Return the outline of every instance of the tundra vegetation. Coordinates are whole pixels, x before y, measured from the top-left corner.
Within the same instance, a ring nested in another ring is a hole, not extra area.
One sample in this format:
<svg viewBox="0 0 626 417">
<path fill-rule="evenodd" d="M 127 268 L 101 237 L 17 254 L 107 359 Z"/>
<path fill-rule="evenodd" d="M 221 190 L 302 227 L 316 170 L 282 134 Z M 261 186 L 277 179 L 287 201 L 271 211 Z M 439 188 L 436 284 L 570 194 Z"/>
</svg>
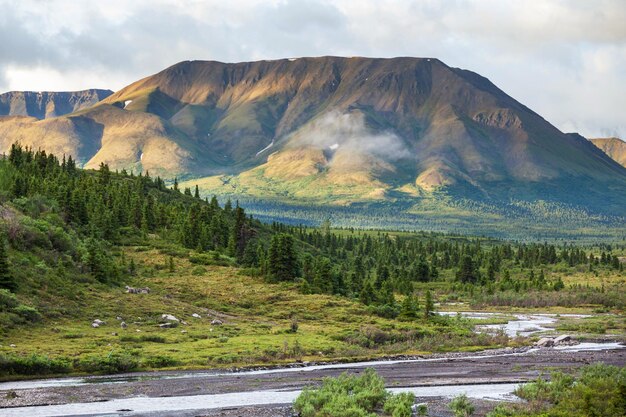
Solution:
<svg viewBox="0 0 626 417">
<path fill-rule="evenodd" d="M 177 182 L 167 185 L 160 177 L 112 171 L 103 163 L 98 170 L 79 170 L 73 160 L 15 146 L 0 163 L 0 370 L 2 377 L 69 373 L 122 372 L 139 369 L 225 367 L 310 360 L 330 360 L 457 350 L 474 350 L 528 343 L 502 335 L 475 334 L 472 320 L 432 314 L 450 303 L 466 303 L 454 309 L 514 309 L 560 312 L 611 312 L 619 315 L 563 323 L 566 329 L 578 329 L 591 334 L 624 334 L 623 310 L 626 299 L 623 259 L 626 247 L 621 241 L 590 244 L 519 242 L 447 234 L 395 232 L 331 228 L 329 223 L 316 228 L 275 223 L 265 224 L 248 215 L 239 204 L 201 198 L 197 189 L 180 188 Z M 145 293 L 126 292 L 125 286 L 151 289 Z"/>
</svg>

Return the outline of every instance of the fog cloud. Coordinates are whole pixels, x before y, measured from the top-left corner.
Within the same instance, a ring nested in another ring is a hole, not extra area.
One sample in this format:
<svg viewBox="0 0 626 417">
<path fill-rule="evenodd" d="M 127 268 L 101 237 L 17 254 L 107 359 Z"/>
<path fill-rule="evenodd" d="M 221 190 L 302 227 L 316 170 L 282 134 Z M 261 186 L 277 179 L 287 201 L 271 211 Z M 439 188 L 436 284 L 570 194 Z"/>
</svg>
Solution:
<svg viewBox="0 0 626 417">
<path fill-rule="evenodd" d="M 375 132 L 366 126 L 363 115 L 358 113 L 342 113 L 333 111 L 324 114 L 300 130 L 293 138 L 290 143 L 297 146 L 305 145 L 328 151 L 334 151 L 339 149 L 343 152 L 351 152 L 355 154 L 370 155 L 390 161 L 411 157 L 411 153 L 401 138 L 391 132 Z"/>
</svg>

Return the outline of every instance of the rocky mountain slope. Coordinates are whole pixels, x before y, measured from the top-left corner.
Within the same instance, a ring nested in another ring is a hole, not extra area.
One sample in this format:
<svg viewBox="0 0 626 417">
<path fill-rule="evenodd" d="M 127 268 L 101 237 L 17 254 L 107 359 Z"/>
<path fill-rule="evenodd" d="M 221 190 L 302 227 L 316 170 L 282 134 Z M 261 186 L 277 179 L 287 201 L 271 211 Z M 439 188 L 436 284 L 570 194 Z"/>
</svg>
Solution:
<svg viewBox="0 0 626 417">
<path fill-rule="evenodd" d="M 28 91 L 24 92 L 16 91 L 0 94 L 0 116 L 27 116 L 39 119 L 43 119 L 62 116 L 94 105 L 114 93 L 110 90 L 90 89 L 88 90 L 69 92 L 36 92 Z"/>
<path fill-rule="evenodd" d="M 618 138 L 613 137 L 611 138 L 598 138 L 590 139 L 592 143 L 602 150 L 609 156 L 617 162 L 626 168 L 626 142 Z"/>
<path fill-rule="evenodd" d="M 437 59 L 399 58 L 392 59 L 323 57 L 229 64 L 211 61 L 184 61 L 126 87 L 93 106 L 53 120 L 11 118 L 0 122 L 0 148 L 5 149 L 15 140 L 61 153 L 73 153 L 87 167 L 95 167 L 103 161 L 115 169 L 147 170 L 168 177 L 204 177 L 195 181 L 205 192 L 342 204 L 358 201 L 386 201 L 417 198 L 437 190 L 482 200 L 543 199 L 594 207 L 602 200 L 602 209 L 621 209 L 626 193 L 626 170 L 581 136 L 563 133 L 476 73 L 447 66 Z"/>
</svg>

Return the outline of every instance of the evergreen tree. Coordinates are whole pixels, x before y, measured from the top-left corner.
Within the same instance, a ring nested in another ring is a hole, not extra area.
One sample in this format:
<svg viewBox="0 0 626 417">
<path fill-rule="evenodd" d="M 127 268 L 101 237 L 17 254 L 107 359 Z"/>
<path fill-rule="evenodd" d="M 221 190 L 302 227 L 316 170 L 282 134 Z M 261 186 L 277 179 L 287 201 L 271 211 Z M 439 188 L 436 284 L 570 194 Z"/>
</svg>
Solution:
<svg viewBox="0 0 626 417">
<path fill-rule="evenodd" d="M 416 319 L 419 314 L 419 307 L 417 299 L 413 294 L 409 294 L 411 295 L 406 296 L 402 303 L 400 313 L 400 318 L 411 319 Z"/>
<path fill-rule="evenodd" d="M 467 255 L 462 258 L 459 270 L 457 274 L 457 279 L 464 283 L 476 283 L 478 280 L 478 274 L 477 269 L 473 260 L 471 256 Z"/>
<path fill-rule="evenodd" d="M 376 298 L 373 288 L 370 282 L 369 281 L 364 284 L 362 289 L 359 295 L 359 299 L 363 304 L 368 305 L 375 303 L 377 301 Z"/>
<path fill-rule="evenodd" d="M 429 319 L 434 313 L 434 304 L 430 290 L 427 290 L 425 296 L 424 317 L 425 319 Z"/>
<path fill-rule="evenodd" d="M 272 279 L 278 281 L 289 281 L 294 279 L 298 274 L 299 267 L 295 250 L 293 238 L 290 234 L 277 234 L 272 237 L 267 259 L 268 267 L 268 271 Z"/>
</svg>

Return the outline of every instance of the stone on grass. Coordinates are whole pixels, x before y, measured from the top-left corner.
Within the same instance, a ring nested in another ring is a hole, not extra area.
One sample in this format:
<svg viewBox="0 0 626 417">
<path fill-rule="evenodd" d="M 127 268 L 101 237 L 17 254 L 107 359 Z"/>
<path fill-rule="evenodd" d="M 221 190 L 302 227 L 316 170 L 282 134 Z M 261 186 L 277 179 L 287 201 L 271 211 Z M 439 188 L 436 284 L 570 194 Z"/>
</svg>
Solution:
<svg viewBox="0 0 626 417">
<path fill-rule="evenodd" d="M 169 314 L 162 314 L 161 318 L 162 320 L 178 322 L 181 321 L 173 315 Z"/>
<path fill-rule="evenodd" d="M 554 345 L 554 340 L 551 338 L 540 338 L 535 344 L 535 346 L 540 347 L 550 347 Z"/>
</svg>

